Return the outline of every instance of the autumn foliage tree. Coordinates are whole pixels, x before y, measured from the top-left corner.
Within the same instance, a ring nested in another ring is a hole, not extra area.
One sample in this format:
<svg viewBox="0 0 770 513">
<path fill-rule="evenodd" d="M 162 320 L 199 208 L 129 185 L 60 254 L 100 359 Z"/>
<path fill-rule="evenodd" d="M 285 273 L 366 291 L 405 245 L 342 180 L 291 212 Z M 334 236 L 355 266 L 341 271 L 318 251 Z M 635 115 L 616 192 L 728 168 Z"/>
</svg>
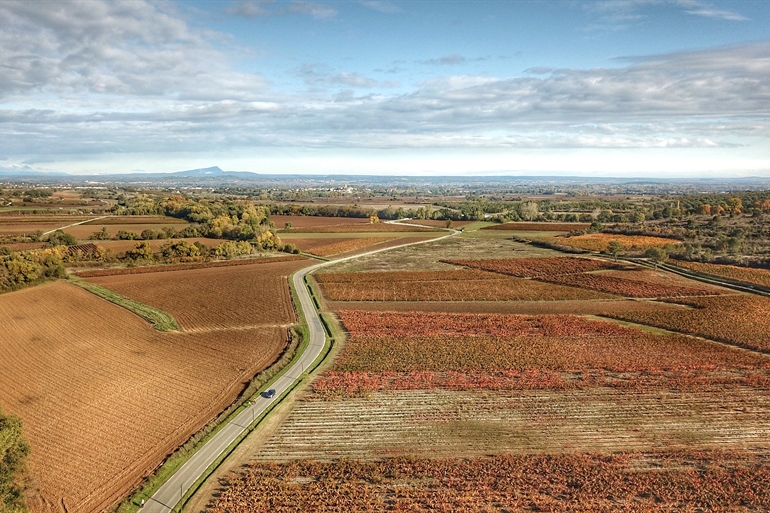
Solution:
<svg viewBox="0 0 770 513">
<path fill-rule="evenodd" d="M 17 416 L 4 415 L 0 410 L 0 511 L 18 513 L 26 511 L 24 500 L 25 483 L 23 478 L 27 457 L 30 451 L 30 446 L 22 437 L 22 422 Z"/>
</svg>

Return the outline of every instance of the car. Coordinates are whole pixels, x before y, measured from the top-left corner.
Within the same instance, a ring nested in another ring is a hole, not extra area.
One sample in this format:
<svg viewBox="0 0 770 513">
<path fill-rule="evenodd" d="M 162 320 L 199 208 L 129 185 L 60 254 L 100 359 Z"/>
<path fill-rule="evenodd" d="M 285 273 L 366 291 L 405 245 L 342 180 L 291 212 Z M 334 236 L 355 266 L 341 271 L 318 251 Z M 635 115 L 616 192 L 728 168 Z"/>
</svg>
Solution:
<svg viewBox="0 0 770 513">
<path fill-rule="evenodd" d="M 276 394 L 276 390 L 274 389 L 270 389 L 262 393 L 262 396 L 269 399 L 274 397 Z"/>
</svg>

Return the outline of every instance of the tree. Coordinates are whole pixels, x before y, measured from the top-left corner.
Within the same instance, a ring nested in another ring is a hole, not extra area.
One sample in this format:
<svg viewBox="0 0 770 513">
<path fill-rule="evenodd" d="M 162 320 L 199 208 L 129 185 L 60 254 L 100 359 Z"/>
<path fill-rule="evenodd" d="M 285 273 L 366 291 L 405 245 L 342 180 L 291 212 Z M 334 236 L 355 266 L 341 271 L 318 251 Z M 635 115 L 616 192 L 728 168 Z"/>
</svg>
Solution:
<svg viewBox="0 0 770 513">
<path fill-rule="evenodd" d="M 51 234 L 46 244 L 51 247 L 59 246 L 61 245 L 68 246 L 76 244 L 76 240 L 74 236 L 65 233 L 61 230 L 57 230 Z"/>
<path fill-rule="evenodd" d="M 609 241 L 607 249 L 607 253 L 613 256 L 616 262 L 617 261 L 618 255 L 622 254 L 625 250 L 624 245 L 617 240 L 613 240 Z"/>
<path fill-rule="evenodd" d="M 30 446 L 22 437 L 22 422 L 17 416 L 5 416 L 0 410 L 0 511 L 6 512 L 21 512 L 26 511 L 24 500 L 25 483 L 23 478 L 26 464 L 26 459 L 30 451 Z"/>
<path fill-rule="evenodd" d="M 446 228 L 448 229 L 452 228 L 452 219 L 447 219 L 446 222 Z"/>
<path fill-rule="evenodd" d="M 539 213 L 539 207 L 537 202 L 525 202 L 519 205 L 518 212 L 521 218 L 526 221 L 530 221 L 534 220 L 538 217 Z"/>
<path fill-rule="evenodd" d="M 126 251 L 125 256 L 127 259 L 134 260 L 145 260 L 150 261 L 154 260 L 155 256 L 149 242 L 144 241 L 136 244 L 134 248 L 130 250 Z"/>
<path fill-rule="evenodd" d="M 649 247 L 645 252 L 645 257 L 653 261 L 656 268 L 661 264 L 666 262 L 668 259 L 668 254 L 663 248 L 655 247 Z"/>
</svg>

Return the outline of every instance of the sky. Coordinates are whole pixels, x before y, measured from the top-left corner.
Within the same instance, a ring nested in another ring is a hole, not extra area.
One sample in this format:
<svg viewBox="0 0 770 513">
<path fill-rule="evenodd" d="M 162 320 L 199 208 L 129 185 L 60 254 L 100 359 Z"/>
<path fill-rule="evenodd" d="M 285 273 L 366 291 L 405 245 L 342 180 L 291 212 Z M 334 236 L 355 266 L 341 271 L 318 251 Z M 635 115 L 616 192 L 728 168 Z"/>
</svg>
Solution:
<svg viewBox="0 0 770 513">
<path fill-rule="evenodd" d="M 419 175 L 560 175 L 636 177 L 770 177 L 770 3 L 766 0 L 480 0 L 474 1 L 306 0 L 121 0 L 0 0 L 0 169 L 70 172 L 74 174 L 178 171 L 213 166 L 227 170 L 266 173 Z"/>
</svg>

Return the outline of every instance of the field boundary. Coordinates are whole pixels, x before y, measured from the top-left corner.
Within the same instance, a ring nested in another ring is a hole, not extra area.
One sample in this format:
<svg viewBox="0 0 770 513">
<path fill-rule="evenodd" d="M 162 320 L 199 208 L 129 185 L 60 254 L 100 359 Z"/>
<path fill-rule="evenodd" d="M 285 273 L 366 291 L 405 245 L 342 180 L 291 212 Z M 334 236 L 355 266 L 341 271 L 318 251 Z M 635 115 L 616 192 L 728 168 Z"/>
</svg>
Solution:
<svg viewBox="0 0 770 513">
<path fill-rule="evenodd" d="M 81 280 L 73 276 L 69 276 L 69 282 L 84 289 L 91 293 L 116 305 L 126 309 L 139 316 L 150 323 L 154 328 L 160 331 L 181 331 L 176 319 L 168 313 L 132 299 L 130 299 L 101 286 Z"/>
</svg>

